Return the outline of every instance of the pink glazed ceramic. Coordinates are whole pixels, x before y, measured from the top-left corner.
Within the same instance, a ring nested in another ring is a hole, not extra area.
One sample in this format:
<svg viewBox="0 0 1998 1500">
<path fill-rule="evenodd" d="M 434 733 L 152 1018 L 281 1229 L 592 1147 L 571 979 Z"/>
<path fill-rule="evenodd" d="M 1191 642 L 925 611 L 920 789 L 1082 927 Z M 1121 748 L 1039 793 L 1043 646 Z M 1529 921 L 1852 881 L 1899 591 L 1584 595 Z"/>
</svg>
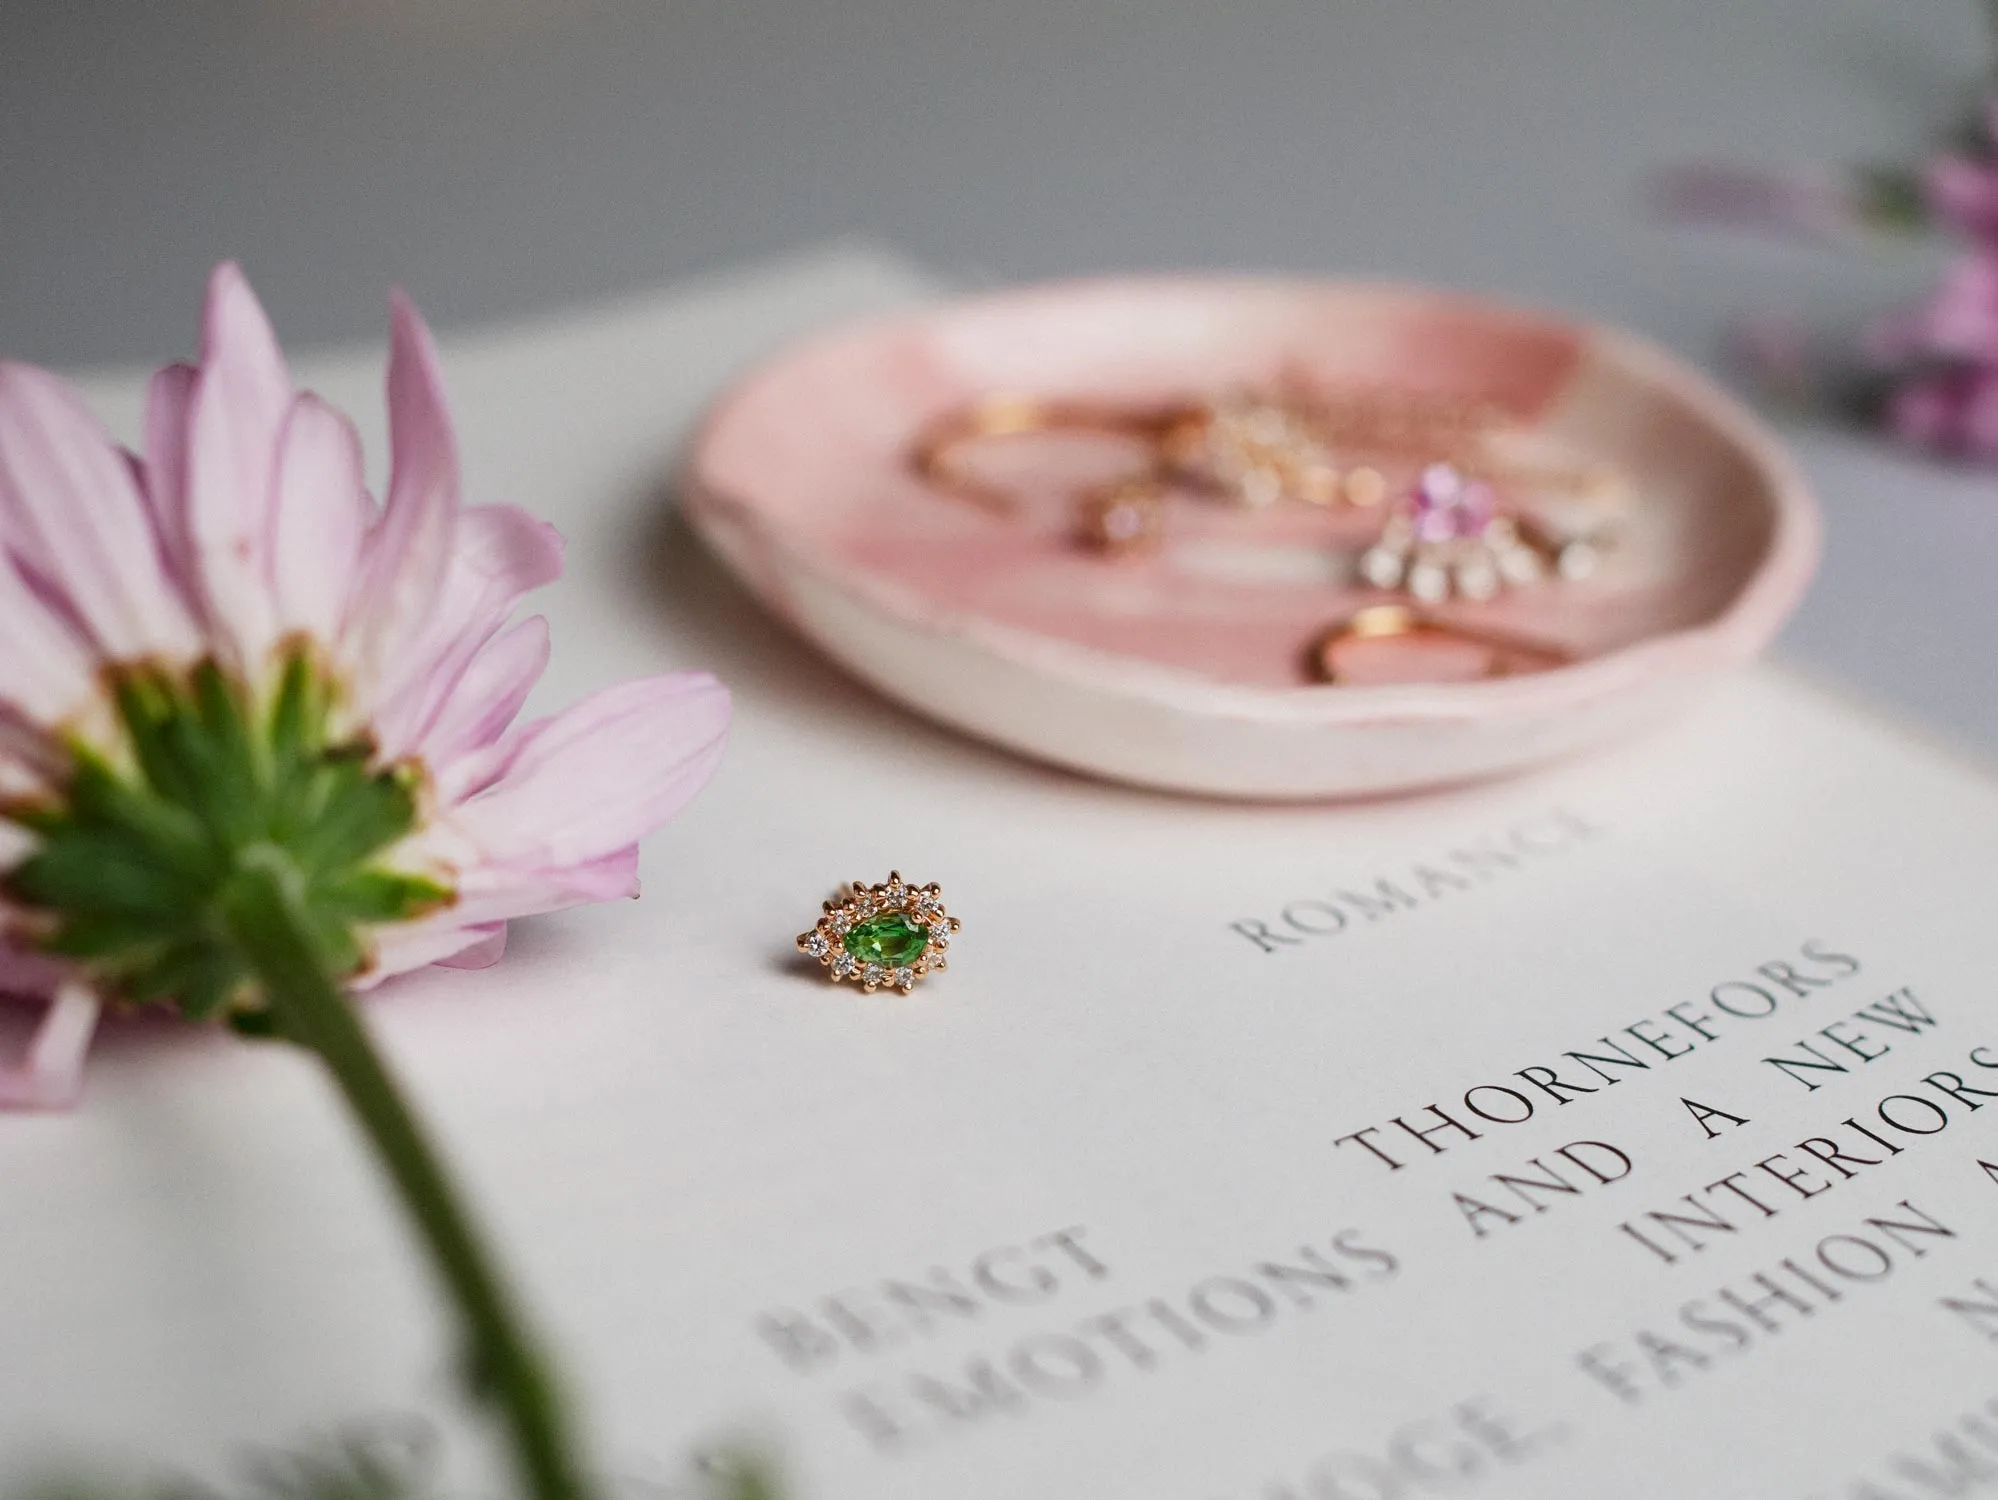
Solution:
<svg viewBox="0 0 1998 1500">
<path fill-rule="evenodd" d="M 1629 335 L 1434 291 L 1372 285 L 1206 278 L 1089 281 L 1001 294 L 832 333 L 787 351 L 743 380 L 713 412 L 693 455 L 689 507 L 695 525 L 762 601 L 843 665 L 890 696 L 979 737 L 1086 773 L 1170 790 L 1248 798 L 1319 798 L 1403 791 L 1504 773 L 1580 751 L 1661 717 L 1720 672 L 1760 652 L 1799 600 L 1817 559 L 1818 517 L 1800 476 L 1765 427 L 1702 377 Z M 909 444 L 926 423 L 992 392 L 1147 404 L 1271 386 L 1296 373 L 1330 387 L 1369 385 L 1495 401 L 1520 423 L 1631 478 L 1638 500 L 1620 542 L 1595 578 L 1526 589 L 1453 612 L 1469 624 L 1550 643 L 1573 663 L 1530 675 L 1446 683 L 1318 684 L 1299 666 L 1313 639 L 1360 604 L 1379 598 L 1347 566 L 1356 519 L 1297 507 L 1253 514 L 1189 506 L 1166 547 L 1140 558 L 1107 559 L 1075 545 L 1061 521 L 1075 481 L 1057 472 L 1010 475 L 1019 512 L 1000 516 L 929 487 L 910 470 Z"/>
</svg>

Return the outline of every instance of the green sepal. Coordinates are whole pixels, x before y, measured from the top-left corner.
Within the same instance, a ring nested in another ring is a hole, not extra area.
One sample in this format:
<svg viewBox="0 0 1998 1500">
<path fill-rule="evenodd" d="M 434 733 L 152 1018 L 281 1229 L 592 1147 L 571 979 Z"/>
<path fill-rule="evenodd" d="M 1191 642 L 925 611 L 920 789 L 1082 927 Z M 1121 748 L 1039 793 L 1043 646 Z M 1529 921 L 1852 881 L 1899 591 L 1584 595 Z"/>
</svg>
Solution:
<svg viewBox="0 0 1998 1500">
<path fill-rule="evenodd" d="M 338 972 L 349 976 L 364 963 L 368 927 L 414 919 L 450 903 L 452 892 L 438 882 L 385 865 L 384 854 L 416 829 L 422 776 L 412 765 L 379 766 L 366 740 L 333 738 L 339 692 L 334 679 L 304 646 L 287 653 L 269 692 L 259 699 L 212 659 L 177 675 L 151 663 L 116 671 L 109 682 L 124 745 L 107 749 L 71 742 L 68 779 L 56 797 L 6 810 L 4 815 L 35 836 L 38 846 L 4 881 L 6 896 L 35 915 L 42 948 L 81 964 L 108 993 L 136 1003 L 168 1003 L 193 1018 L 260 1013 L 262 996 L 218 909 L 219 894 L 252 849 L 261 860 L 276 856 L 297 873 L 305 918 Z"/>
<path fill-rule="evenodd" d="M 431 880 L 388 870 L 359 868 L 348 874 L 319 883 L 314 894 L 328 909 L 338 911 L 357 924 L 381 924 L 413 920 L 450 903 L 451 891 Z"/>
</svg>

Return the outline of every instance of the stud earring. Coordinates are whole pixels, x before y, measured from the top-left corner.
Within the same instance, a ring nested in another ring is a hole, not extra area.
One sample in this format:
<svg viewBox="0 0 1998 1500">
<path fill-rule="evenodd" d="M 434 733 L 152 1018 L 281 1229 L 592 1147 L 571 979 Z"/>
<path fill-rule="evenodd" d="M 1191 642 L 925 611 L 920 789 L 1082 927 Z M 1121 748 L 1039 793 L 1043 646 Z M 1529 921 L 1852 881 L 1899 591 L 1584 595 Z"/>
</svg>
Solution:
<svg viewBox="0 0 1998 1500">
<path fill-rule="evenodd" d="M 913 886 L 893 871 L 886 882 L 871 886 L 855 880 L 835 899 L 826 902 L 818 924 L 797 937 L 797 948 L 822 966 L 833 982 L 852 980 L 869 993 L 888 985 L 907 995 L 920 980 L 947 967 L 947 951 L 962 922 L 946 912 L 938 885 Z"/>
</svg>

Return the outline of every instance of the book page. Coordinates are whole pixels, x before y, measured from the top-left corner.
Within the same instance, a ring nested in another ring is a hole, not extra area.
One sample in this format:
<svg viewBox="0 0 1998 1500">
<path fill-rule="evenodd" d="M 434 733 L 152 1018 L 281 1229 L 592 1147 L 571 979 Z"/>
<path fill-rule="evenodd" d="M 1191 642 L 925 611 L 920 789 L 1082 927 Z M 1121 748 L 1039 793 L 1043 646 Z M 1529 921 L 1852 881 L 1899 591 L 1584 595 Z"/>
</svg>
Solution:
<svg viewBox="0 0 1998 1500">
<path fill-rule="evenodd" d="M 521 924 L 499 969 L 419 975 L 369 1002 L 369 1016 L 464 1173 L 582 1398 L 595 1448 L 618 1481 L 658 1484 L 701 1444 L 744 1435 L 776 1448 L 798 1499 L 1570 1500 L 1663 1496 L 1871 1500 L 1998 1491 L 1998 995 L 1993 979 L 1998 782 L 1860 708 L 1771 668 L 1745 674 L 1645 740 L 1510 782 L 1358 807 L 1238 807 L 1115 788 L 1031 765 L 917 720 L 856 685 L 758 612 L 669 514 L 672 445 L 723 375 L 791 326 L 919 295 L 915 279 L 853 259 L 594 319 L 445 344 L 474 494 L 548 513 L 570 536 L 570 577 L 547 600 L 558 646 L 544 707 L 628 673 L 707 665 L 736 689 L 735 737 L 715 783 L 646 850 L 644 899 Z M 444 1427 L 473 1479 L 479 1447 L 452 1394 L 447 1313 L 403 1224 L 311 1060 L 209 1031 L 141 1019 L 111 1027 L 74 1115 L 1 1118 L 0 1452 L 11 1468 L 89 1452 L 101 1463 L 217 1471 L 236 1450 L 360 1416 L 413 1412 Z M 909 996 L 830 987 L 792 946 L 838 883 L 890 871 L 940 884 L 963 924 L 948 971 Z M 367 360 L 306 372 L 343 404 L 368 401 Z"/>
</svg>

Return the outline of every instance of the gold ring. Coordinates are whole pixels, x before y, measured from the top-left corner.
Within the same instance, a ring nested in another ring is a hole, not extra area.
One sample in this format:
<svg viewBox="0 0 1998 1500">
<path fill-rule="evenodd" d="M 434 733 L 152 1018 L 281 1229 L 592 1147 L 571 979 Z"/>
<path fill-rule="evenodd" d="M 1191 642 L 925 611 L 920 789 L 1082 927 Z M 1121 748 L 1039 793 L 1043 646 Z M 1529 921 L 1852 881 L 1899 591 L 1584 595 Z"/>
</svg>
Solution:
<svg viewBox="0 0 1998 1500">
<path fill-rule="evenodd" d="M 934 489 L 965 499 L 997 515 L 1013 515 L 1018 505 L 1011 495 L 966 473 L 961 460 L 965 449 L 977 443 L 1042 434 L 1068 432 L 1137 439 L 1155 450 L 1160 434 L 1185 415 L 1184 407 L 1148 411 L 1077 400 L 1048 399 L 1016 394 L 995 394 L 955 409 L 927 426 L 912 445 L 909 462 L 916 474 Z M 1156 477 L 1161 465 L 1154 455 L 1140 471 L 1138 478 Z"/>
<path fill-rule="evenodd" d="M 1317 637 L 1310 648 L 1310 664 L 1315 676 L 1328 684 L 1350 681 L 1340 671 L 1336 657 L 1340 648 L 1353 642 L 1427 638 L 1471 644 L 1491 652 L 1485 676 L 1495 678 L 1547 670 L 1573 662 L 1574 654 L 1565 648 L 1546 641 L 1449 620 L 1404 603 L 1384 603 L 1365 607 Z"/>
<path fill-rule="evenodd" d="M 1091 484 L 1074 497 L 1074 537 L 1113 557 L 1150 551 L 1164 539 L 1168 499 L 1175 494 L 1252 511 L 1287 503 L 1380 516 L 1379 533 L 1358 560 L 1366 581 L 1432 605 L 1456 595 L 1477 601 L 1552 574 L 1574 580 L 1592 572 L 1613 528 L 1596 519 L 1544 519 L 1515 497 L 1500 505 L 1499 489 L 1554 496 L 1604 513 L 1628 488 L 1612 469 L 1512 461 L 1500 450 L 1519 429 L 1494 403 L 1447 395 L 1363 388 L 1324 392 L 1294 374 L 1270 395 L 1238 390 L 1210 399 L 1123 405 L 1101 400 L 997 392 L 933 418 L 910 445 L 907 463 L 928 486 L 1003 518 L 1020 514 L 1019 498 L 979 475 L 965 459 L 976 444 L 1062 432 L 1136 443 L 1142 451 L 1131 472 Z M 1404 475 L 1412 481 L 1397 499 L 1389 496 Z"/>
</svg>

